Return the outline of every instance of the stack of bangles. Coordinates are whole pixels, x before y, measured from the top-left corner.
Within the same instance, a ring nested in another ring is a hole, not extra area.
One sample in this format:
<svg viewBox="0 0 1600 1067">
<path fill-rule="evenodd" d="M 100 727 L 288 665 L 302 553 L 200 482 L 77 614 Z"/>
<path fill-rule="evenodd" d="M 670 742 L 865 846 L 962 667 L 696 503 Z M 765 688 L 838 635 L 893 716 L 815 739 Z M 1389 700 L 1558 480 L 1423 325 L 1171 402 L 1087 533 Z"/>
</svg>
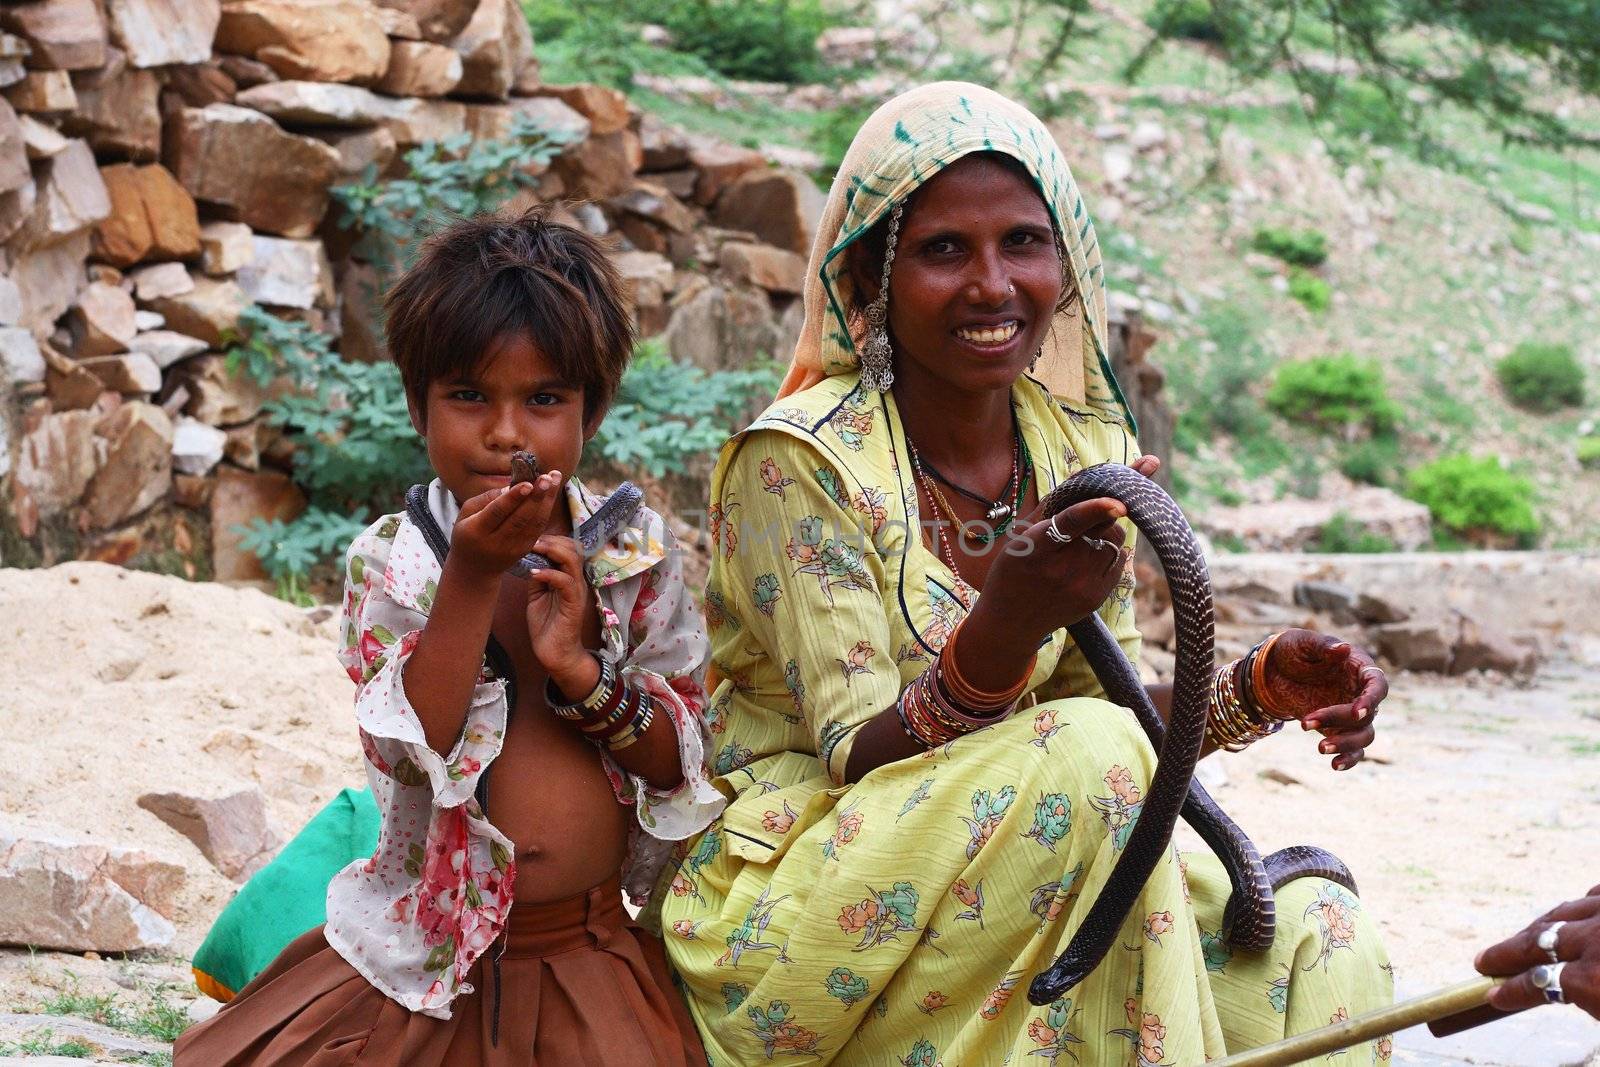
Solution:
<svg viewBox="0 0 1600 1067">
<path fill-rule="evenodd" d="M 580 701 L 570 704 L 552 680 L 547 681 L 546 701 L 555 714 L 573 724 L 593 742 L 611 752 L 617 752 L 634 744 L 648 730 L 653 720 L 654 706 L 643 688 L 619 681 L 614 664 L 606 656 L 595 654 L 600 667 L 600 676 L 593 690 Z"/>
<path fill-rule="evenodd" d="M 1033 659 L 1016 684 L 1004 692 L 986 692 L 975 688 L 961 676 L 956 666 L 953 652 L 960 629 L 958 624 L 930 666 L 904 689 L 895 707 L 901 725 L 906 734 L 925 748 L 934 748 L 993 723 L 1014 707 L 1033 671 Z"/>
<path fill-rule="evenodd" d="M 1286 721 L 1265 697 L 1265 664 L 1272 647 L 1281 635 L 1273 634 L 1250 650 L 1246 655 L 1217 669 L 1212 682 L 1211 709 L 1205 732 L 1218 748 L 1231 752 L 1241 751 L 1255 742 L 1280 730 Z"/>
</svg>

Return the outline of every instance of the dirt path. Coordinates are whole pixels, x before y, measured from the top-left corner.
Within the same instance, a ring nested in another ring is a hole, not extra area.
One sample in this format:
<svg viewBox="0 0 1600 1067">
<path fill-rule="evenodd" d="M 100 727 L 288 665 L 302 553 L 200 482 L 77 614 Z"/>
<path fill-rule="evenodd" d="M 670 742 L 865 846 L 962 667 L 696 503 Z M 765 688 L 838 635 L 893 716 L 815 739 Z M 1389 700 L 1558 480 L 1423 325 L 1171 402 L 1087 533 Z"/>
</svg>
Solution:
<svg viewBox="0 0 1600 1067">
<path fill-rule="evenodd" d="M 183 863 L 190 872 L 172 949 L 119 960 L 0 949 L 0 1012 L 35 1012 L 46 1002 L 89 1004 L 92 997 L 113 996 L 126 1016 L 159 1017 L 162 1003 L 186 1009 L 196 998 L 186 962 L 233 888 L 187 841 L 133 803 L 139 793 L 185 781 L 199 788 L 256 780 L 266 790 L 273 822 L 290 834 L 341 786 L 361 781 L 348 714 L 349 684 L 331 655 L 332 627 L 262 594 L 85 564 L 0 574 L 0 763 L 25 772 L 0 777 L 0 825 L 144 848 Z M 1600 882 L 1600 638 L 1589 638 L 1547 663 L 1532 685 L 1419 676 L 1398 677 L 1372 761 L 1347 774 L 1333 774 L 1307 737 L 1282 735 L 1226 762 L 1229 783 L 1212 791 L 1266 851 L 1302 841 L 1327 846 L 1351 864 L 1386 937 L 1403 992 L 1419 992 L 1469 976 L 1474 953 L 1551 905 Z M 1404 1063 L 1568 1066 L 1600 1049 L 1600 1029 L 1571 1010 L 1545 1009 L 1478 1032 L 1465 1046 L 1402 1040 L 1397 1055 Z M 252 759 L 233 745 L 205 747 L 218 730 L 245 732 L 270 746 Z M 0 1026 L 0 1049 L 18 1031 Z"/>
</svg>

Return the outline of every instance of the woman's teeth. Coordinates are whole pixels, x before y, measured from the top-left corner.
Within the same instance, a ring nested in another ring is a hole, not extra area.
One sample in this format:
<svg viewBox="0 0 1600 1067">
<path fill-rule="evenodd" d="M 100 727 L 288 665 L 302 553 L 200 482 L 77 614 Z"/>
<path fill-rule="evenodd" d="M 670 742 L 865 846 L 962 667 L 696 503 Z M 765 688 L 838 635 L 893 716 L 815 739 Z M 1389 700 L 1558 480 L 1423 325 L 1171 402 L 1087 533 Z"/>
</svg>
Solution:
<svg viewBox="0 0 1600 1067">
<path fill-rule="evenodd" d="M 1009 341 L 1018 330 L 1018 323 L 1011 321 L 996 327 L 989 327 L 976 329 L 962 328 L 955 331 L 957 336 L 970 343 L 989 346 L 1002 344 Z"/>
</svg>

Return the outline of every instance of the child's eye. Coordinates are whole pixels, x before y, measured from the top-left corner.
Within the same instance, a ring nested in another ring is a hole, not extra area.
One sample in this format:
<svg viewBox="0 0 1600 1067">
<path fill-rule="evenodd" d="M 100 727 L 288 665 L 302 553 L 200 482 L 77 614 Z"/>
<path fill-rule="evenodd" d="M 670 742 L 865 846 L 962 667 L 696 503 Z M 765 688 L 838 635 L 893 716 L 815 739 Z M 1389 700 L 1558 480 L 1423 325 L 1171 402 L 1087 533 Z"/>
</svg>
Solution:
<svg viewBox="0 0 1600 1067">
<path fill-rule="evenodd" d="M 540 393 L 534 395 L 529 402 L 535 406 L 552 406 L 561 402 L 563 398 L 555 394 L 547 393 Z"/>
<path fill-rule="evenodd" d="M 477 402 L 482 400 L 483 396 L 479 391 L 470 389 L 460 389 L 452 391 L 448 398 L 470 402 Z"/>
</svg>

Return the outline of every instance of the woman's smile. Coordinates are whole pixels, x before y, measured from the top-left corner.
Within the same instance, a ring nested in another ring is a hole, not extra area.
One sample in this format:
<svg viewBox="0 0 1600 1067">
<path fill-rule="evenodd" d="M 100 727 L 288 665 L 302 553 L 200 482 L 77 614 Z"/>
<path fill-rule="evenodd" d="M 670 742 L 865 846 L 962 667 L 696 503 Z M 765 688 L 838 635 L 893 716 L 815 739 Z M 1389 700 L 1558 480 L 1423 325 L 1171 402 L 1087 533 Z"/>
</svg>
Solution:
<svg viewBox="0 0 1600 1067">
<path fill-rule="evenodd" d="M 1016 342 L 1022 331 L 1020 320 L 1009 319 L 993 324 L 974 324 L 958 327 L 952 332 L 956 338 L 966 346 L 986 357 L 1009 355 L 1016 346 Z"/>
</svg>

